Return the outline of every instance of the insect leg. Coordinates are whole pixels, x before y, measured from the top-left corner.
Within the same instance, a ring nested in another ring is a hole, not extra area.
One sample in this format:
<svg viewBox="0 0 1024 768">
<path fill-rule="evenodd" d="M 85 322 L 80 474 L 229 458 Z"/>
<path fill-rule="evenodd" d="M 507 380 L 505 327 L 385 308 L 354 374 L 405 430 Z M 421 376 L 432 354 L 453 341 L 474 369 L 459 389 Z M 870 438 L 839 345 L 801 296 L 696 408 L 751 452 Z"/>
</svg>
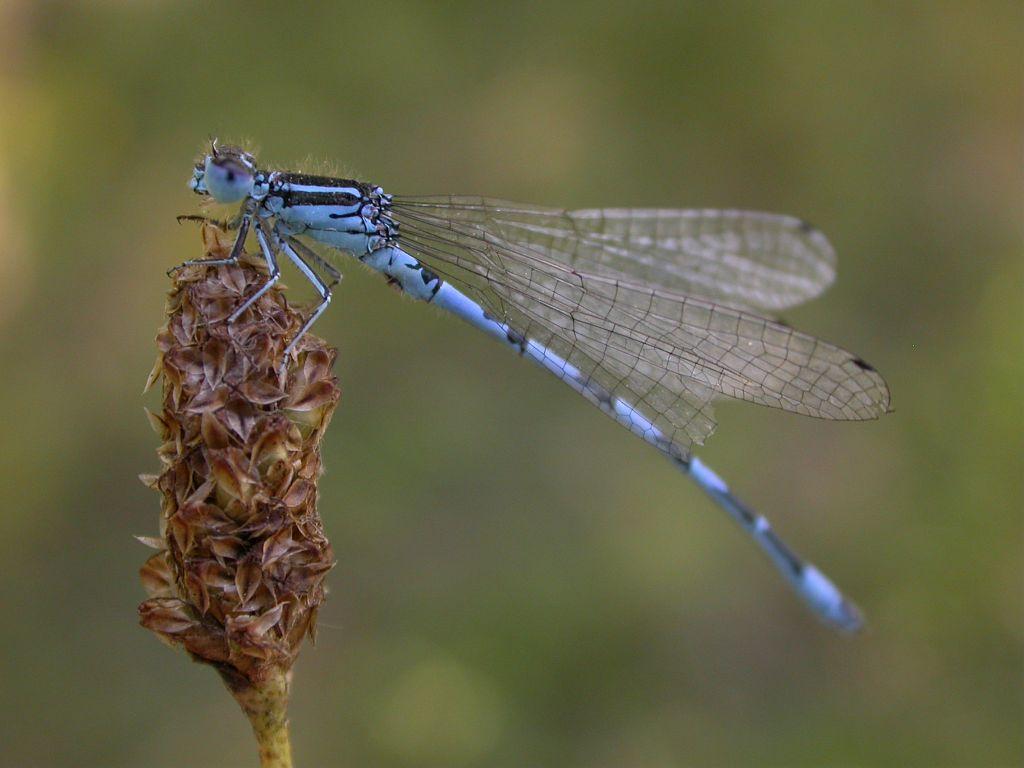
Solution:
<svg viewBox="0 0 1024 768">
<path fill-rule="evenodd" d="M 274 254 L 274 250 L 269 241 L 262 222 L 257 222 L 256 234 L 263 257 L 270 270 L 269 278 L 263 286 L 241 305 L 228 317 L 227 322 L 233 324 L 241 315 L 278 282 L 281 273 Z"/>
<path fill-rule="evenodd" d="M 298 343 L 329 305 L 332 297 L 331 289 L 303 259 L 294 246 L 298 242 L 290 237 L 279 237 L 278 241 L 283 251 L 314 287 L 321 297 L 321 302 L 314 310 L 285 349 L 281 365 L 282 370 L 286 367 L 287 361 Z"/>
<path fill-rule="evenodd" d="M 332 288 L 338 284 L 342 278 L 341 272 L 323 258 L 314 250 L 300 241 L 294 238 L 288 238 L 289 245 L 305 259 L 313 262 L 321 269 L 328 274 L 331 279 L 327 286 L 328 288 Z"/>
<path fill-rule="evenodd" d="M 189 214 L 185 215 L 180 215 L 176 216 L 176 221 L 180 224 L 187 223 L 209 224 L 220 229 L 227 230 L 235 228 L 231 224 L 238 225 L 238 219 L 230 221 L 226 220 L 220 220 L 205 216 L 196 214 Z"/>
<path fill-rule="evenodd" d="M 185 262 L 167 271 L 169 276 L 189 266 L 198 265 L 213 266 L 217 265 L 236 264 L 243 250 L 245 242 L 253 216 L 253 210 L 248 206 L 242 213 L 238 228 L 238 232 L 230 253 L 227 258 L 204 259 L 193 259 Z"/>
</svg>

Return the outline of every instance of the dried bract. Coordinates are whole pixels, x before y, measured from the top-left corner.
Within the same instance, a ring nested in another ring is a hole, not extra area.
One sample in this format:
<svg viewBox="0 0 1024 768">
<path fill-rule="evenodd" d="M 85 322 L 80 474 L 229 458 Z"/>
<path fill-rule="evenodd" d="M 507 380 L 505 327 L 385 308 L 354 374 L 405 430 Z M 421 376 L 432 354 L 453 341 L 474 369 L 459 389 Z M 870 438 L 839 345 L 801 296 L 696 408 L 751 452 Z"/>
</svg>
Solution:
<svg viewBox="0 0 1024 768">
<path fill-rule="evenodd" d="M 324 579 L 334 560 L 317 511 L 317 481 L 322 471 L 319 444 L 341 393 L 332 369 L 336 352 L 315 336 L 306 333 L 283 374 L 279 369 L 282 353 L 305 319 L 289 305 L 282 290 L 272 289 L 232 324 L 225 322 L 230 312 L 264 283 L 267 276 L 245 257 L 238 266 L 191 266 L 177 273 L 167 300 L 168 323 L 158 334 L 159 356 L 146 388 L 160 380 L 163 390 L 163 409 L 149 418 L 163 442 L 158 451 L 163 472 L 142 479 L 162 495 L 159 538 L 142 540 L 157 549 L 140 571 L 149 598 L 139 608 L 141 623 L 172 645 L 183 647 L 197 660 L 215 665 L 232 686 L 254 684 L 289 671 L 304 637 L 314 634 L 317 610 L 324 599 Z M 202 227 L 206 258 L 224 258 L 234 236 L 210 226 Z"/>
</svg>

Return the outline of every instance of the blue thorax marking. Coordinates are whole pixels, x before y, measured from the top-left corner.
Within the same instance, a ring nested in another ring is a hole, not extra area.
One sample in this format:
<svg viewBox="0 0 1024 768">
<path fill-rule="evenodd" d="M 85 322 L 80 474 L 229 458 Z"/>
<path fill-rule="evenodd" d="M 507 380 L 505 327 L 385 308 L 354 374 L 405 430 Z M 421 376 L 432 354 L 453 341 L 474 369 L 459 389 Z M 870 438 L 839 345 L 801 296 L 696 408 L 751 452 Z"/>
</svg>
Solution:
<svg viewBox="0 0 1024 768">
<path fill-rule="evenodd" d="M 385 275 L 405 292 L 417 299 L 429 301 L 435 297 L 443 282 L 434 272 L 423 267 L 418 260 L 399 247 L 397 226 L 390 217 L 391 198 L 378 187 L 358 181 L 294 173 L 277 172 L 269 175 L 268 190 L 260 205 L 261 216 L 276 219 L 276 229 L 284 236 L 302 235 L 351 254 L 367 265 Z"/>
<path fill-rule="evenodd" d="M 275 172 L 269 176 L 268 190 L 261 203 L 261 217 L 276 217 L 281 234 L 292 235 L 302 234 L 362 259 L 387 245 L 397 242 L 397 227 L 389 217 L 390 196 L 384 194 L 380 187 L 353 180 L 295 173 Z"/>
</svg>

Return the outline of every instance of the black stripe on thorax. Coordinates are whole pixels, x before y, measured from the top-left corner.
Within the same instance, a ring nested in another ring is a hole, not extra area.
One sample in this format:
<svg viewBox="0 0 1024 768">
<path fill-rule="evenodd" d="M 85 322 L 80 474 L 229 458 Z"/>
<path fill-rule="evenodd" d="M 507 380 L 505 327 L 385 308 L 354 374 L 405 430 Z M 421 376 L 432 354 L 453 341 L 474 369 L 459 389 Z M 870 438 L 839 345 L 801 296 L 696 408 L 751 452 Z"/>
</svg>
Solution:
<svg viewBox="0 0 1024 768">
<path fill-rule="evenodd" d="M 372 189 L 370 185 L 355 180 L 296 173 L 282 173 L 277 175 L 272 186 L 271 193 L 281 197 L 286 206 L 315 205 L 329 205 L 352 206 L 367 198 Z M 321 191 L 293 191 L 287 188 L 291 185 L 300 186 L 315 186 L 327 188 Z M 350 191 L 354 189 L 356 193 Z"/>
<path fill-rule="evenodd" d="M 326 187 L 355 187 L 366 193 L 371 192 L 371 185 L 356 180 L 289 172 L 276 174 L 275 181 L 281 184 L 291 184 Z"/>
<path fill-rule="evenodd" d="M 297 192 L 283 191 L 278 193 L 283 200 L 286 207 L 310 206 L 352 206 L 357 204 L 362 200 L 361 196 L 338 192 Z"/>
</svg>

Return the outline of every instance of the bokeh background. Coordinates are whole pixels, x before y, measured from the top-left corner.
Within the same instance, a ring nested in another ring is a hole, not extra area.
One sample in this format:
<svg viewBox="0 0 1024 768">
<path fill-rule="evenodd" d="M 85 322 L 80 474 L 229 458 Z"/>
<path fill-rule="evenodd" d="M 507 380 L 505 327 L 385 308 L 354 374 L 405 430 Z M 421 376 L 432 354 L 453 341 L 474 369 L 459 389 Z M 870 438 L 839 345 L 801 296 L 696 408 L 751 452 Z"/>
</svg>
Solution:
<svg viewBox="0 0 1024 768">
<path fill-rule="evenodd" d="M 840 251 L 840 279 L 824 299 L 786 314 L 788 321 L 860 352 L 889 378 L 896 413 L 866 425 L 817 422 L 736 403 L 719 406 L 720 429 L 701 454 L 865 608 L 868 631 L 841 639 L 813 621 L 742 534 L 665 462 L 560 384 L 467 327 L 395 295 L 374 275 L 352 265 L 318 331 L 339 346 L 344 398 L 327 438 L 321 509 L 338 558 L 317 647 L 307 647 L 296 668 L 292 717 L 298 766 L 1006 766 L 1024 761 L 1024 603 L 1022 141 L 1024 11 L 1019 3 L 368 3 L 4 2 L 0 6 L 0 452 L 0 764 L 7 766 L 250 766 L 256 761 L 247 724 L 214 676 L 135 625 L 144 550 L 131 536 L 156 531 L 158 500 L 135 477 L 158 467 L 142 395 L 171 265 L 200 253 L 197 231 L 174 220 L 197 206 L 185 182 L 207 135 L 253 138 L 268 164 L 323 163 L 405 193 L 474 192 L 553 205 L 736 206 L 797 213 L 824 228 Z M 286 272 L 294 298 L 308 295 L 300 277 Z"/>
</svg>

